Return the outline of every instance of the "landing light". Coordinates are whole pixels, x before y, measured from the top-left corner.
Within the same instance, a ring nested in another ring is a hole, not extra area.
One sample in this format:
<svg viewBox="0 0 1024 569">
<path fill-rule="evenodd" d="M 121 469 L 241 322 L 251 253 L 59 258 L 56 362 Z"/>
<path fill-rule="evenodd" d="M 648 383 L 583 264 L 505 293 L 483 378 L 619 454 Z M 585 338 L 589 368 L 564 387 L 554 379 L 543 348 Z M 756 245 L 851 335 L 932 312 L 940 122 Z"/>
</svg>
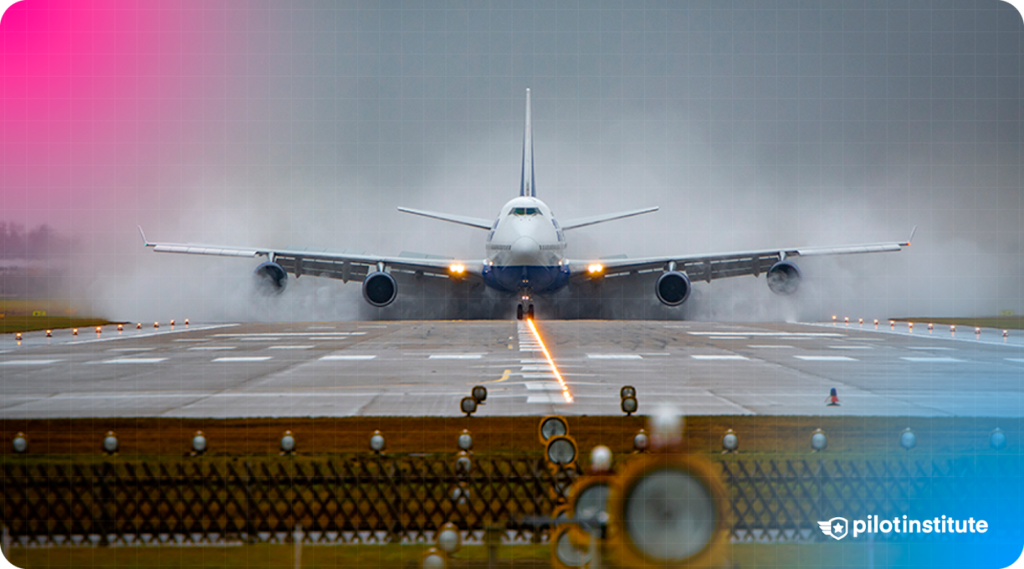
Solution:
<svg viewBox="0 0 1024 569">
<path fill-rule="evenodd" d="M 592 276 L 597 276 L 603 273 L 604 269 L 603 265 L 599 263 L 596 263 L 588 265 L 587 270 L 588 274 Z"/>
<path fill-rule="evenodd" d="M 453 275 L 461 275 L 465 273 L 465 267 L 463 264 L 455 263 L 449 266 L 449 272 Z"/>
</svg>

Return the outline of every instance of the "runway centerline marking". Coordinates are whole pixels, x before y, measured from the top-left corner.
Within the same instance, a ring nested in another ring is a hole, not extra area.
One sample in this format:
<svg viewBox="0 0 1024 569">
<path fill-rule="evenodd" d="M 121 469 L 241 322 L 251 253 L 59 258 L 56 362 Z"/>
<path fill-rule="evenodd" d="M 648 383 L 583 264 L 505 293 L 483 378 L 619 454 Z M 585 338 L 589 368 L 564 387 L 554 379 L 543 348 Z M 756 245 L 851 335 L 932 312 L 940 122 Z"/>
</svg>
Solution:
<svg viewBox="0 0 1024 569">
<path fill-rule="evenodd" d="M 272 359 L 272 356 L 241 356 L 239 357 L 219 357 L 211 361 L 215 363 L 235 363 L 258 362 L 264 362 Z"/>
<path fill-rule="evenodd" d="M 527 326 L 535 337 L 537 342 L 540 346 L 541 350 L 550 366 L 552 372 L 561 387 L 563 397 L 566 403 L 573 403 L 573 397 L 566 383 L 559 372 L 551 355 L 543 341 L 532 319 L 526 319 Z M 520 331 L 522 326 L 520 322 Z"/>
<path fill-rule="evenodd" d="M 741 361 L 750 359 L 746 357 L 739 355 L 690 355 L 692 359 L 704 361 L 726 360 Z"/>
<path fill-rule="evenodd" d="M 824 356 L 802 355 L 792 356 L 799 360 L 806 361 L 833 362 L 854 361 L 860 361 L 854 358 L 846 356 Z"/>
<path fill-rule="evenodd" d="M 589 354 L 588 352 L 587 356 L 589 359 L 604 360 L 639 360 L 643 359 L 641 355 L 635 354 Z"/>
<path fill-rule="evenodd" d="M 120 358 L 116 359 L 108 360 L 98 362 L 104 364 L 153 364 L 162 362 L 167 360 L 169 358 Z"/>
<path fill-rule="evenodd" d="M 329 355 L 319 358 L 319 361 L 366 361 L 375 359 L 377 355 Z"/>
<path fill-rule="evenodd" d="M 901 357 L 900 359 L 910 362 L 919 363 L 958 363 L 963 362 L 966 360 L 948 357 Z"/>
<path fill-rule="evenodd" d="M 214 334 L 215 337 L 226 337 L 241 338 L 250 337 L 254 338 L 259 337 L 309 337 L 311 336 L 324 337 L 360 336 L 367 334 L 364 332 L 281 332 L 279 333 L 228 333 Z"/>
</svg>

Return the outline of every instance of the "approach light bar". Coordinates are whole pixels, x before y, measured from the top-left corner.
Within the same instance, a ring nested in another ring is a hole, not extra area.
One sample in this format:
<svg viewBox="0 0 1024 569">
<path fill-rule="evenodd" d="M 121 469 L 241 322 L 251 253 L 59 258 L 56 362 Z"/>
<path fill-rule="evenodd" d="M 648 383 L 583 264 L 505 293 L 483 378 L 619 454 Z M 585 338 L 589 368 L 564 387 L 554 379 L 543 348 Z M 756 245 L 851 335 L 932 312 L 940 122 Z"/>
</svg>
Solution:
<svg viewBox="0 0 1024 569">
<path fill-rule="evenodd" d="M 561 387 L 563 397 L 567 403 L 572 403 L 573 399 L 572 395 L 566 383 L 562 377 L 555 364 L 532 319 L 525 320 L 538 343 L 556 379 Z"/>
</svg>

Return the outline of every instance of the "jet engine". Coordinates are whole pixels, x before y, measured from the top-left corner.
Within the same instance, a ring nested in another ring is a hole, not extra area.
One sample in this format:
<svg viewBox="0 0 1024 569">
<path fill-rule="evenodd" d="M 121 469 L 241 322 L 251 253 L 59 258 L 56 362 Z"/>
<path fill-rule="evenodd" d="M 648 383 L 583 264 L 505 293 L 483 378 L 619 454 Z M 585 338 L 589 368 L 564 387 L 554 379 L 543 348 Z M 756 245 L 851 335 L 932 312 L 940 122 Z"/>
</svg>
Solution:
<svg viewBox="0 0 1024 569">
<path fill-rule="evenodd" d="M 257 283 L 257 287 L 266 292 L 280 294 L 286 288 L 287 282 L 287 273 L 283 267 L 276 263 L 272 262 L 265 262 L 257 267 L 254 273 Z"/>
<path fill-rule="evenodd" d="M 397 283 L 393 276 L 384 272 L 377 271 L 369 274 L 363 282 L 362 291 L 363 295 L 367 302 L 376 307 L 383 307 L 387 306 L 393 302 L 397 295 Z"/>
<path fill-rule="evenodd" d="M 766 273 L 767 284 L 773 293 L 781 295 L 789 295 L 795 293 L 799 287 L 802 276 L 798 266 L 789 261 L 779 261 L 771 266 Z"/>
<path fill-rule="evenodd" d="M 677 306 L 685 302 L 690 295 L 692 289 L 690 281 L 686 274 L 675 271 L 669 271 L 662 274 L 658 279 L 656 283 L 656 295 L 659 301 L 668 306 Z"/>
</svg>

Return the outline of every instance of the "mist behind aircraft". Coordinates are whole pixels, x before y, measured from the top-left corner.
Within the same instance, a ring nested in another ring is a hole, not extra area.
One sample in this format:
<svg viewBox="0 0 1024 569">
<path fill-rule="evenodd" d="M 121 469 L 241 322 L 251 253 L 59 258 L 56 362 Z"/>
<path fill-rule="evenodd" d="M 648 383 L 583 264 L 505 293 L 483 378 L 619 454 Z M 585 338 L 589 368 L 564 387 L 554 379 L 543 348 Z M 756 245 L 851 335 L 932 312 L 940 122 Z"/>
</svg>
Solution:
<svg viewBox="0 0 1024 569">
<path fill-rule="evenodd" d="M 562 219 L 655 204 L 660 213 L 576 231 L 566 255 L 583 258 L 597 252 L 637 256 L 905 239 L 913 225 L 920 225 L 913 247 L 897 256 L 800 260 L 805 280 L 796 297 L 778 298 L 752 276 L 700 285 L 682 310 L 659 307 L 651 286 L 626 291 L 609 285 L 595 308 L 576 297 L 561 300 L 565 316 L 731 319 L 822 319 L 834 314 L 875 318 L 909 314 L 972 315 L 1022 309 L 1020 132 L 1021 17 L 1006 3 L 961 3 L 956 11 L 882 3 L 862 9 L 798 9 L 795 3 L 692 9 L 641 3 L 626 9 L 568 8 L 536 3 L 493 3 L 480 9 L 350 5 L 324 11 L 301 1 L 281 10 L 269 3 L 196 3 L 165 15 L 121 9 L 111 27 L 89 18 L 41 19 L 47 2 L 17 4 L 3 19 L 2 161 L 2 220 L 32 227 L 46 222 L 79 244 L 66 294 L 94 314 L 124 320 L 319 320 L 384 317 L 500 317 L 509 310 L 445 286 L 411 295 L 403 289 L 395 306 L 380 311 L 363 306 L 358 285 L 301 277 L 279 299 L 262 299 L 247 290 L 254 262 L 146 256 L 134 228 L 141 223 L 152 239 L 484 256 L 479 232 L 401 215 L 397 204 L 488 218 L 518 190 L 522 89 L 533 87 L 537 193 Z M 161 24 L 169 34 L 139 33 Z"/>
</svg>

